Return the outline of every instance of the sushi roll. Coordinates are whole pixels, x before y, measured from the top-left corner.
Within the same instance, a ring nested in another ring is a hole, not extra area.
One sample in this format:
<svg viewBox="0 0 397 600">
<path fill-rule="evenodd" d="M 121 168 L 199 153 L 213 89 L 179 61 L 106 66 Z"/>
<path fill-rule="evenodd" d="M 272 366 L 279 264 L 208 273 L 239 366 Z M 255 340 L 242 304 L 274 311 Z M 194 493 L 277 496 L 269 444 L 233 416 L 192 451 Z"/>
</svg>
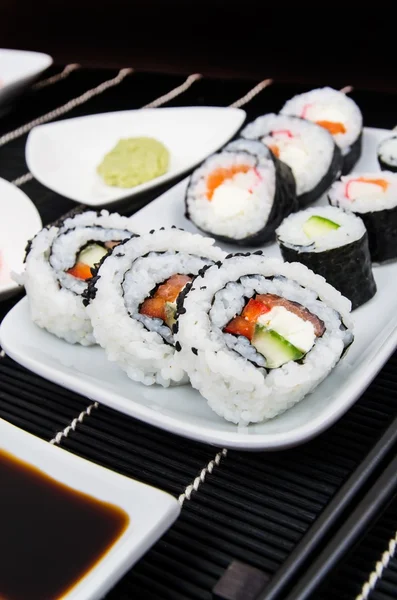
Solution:
<svg viewBox="0 0 397 600">
<path fill-rule="evenodd" d="M 223 259 L 224 252 L 213 245 L 214 240 L 172 228 L 152 232 L 130 240 L 116 248 L 102 263 L 96 276 L 91 281 L 85 295 L 88 313 L 91 319 L 96 339 L 105 350 L 109 360 L 117 363 L 132 380 L 148 385 L 157 383 L 166 387 L 172 384 L 186 383 L 188 379 L 175 356 L 174 332 L 176 327 L 176 304 L 179 294 L 197 273 L 205 267 Z"/>
<path fill-rule="evenodd" d="M 334 183 L 329 192 L 329 200 L 330 204 L 352 212 L 361 217 L 368 232 L 369 246 L 372 262 L 383 262 L 397 257 L 397 174 L 386 171 L 370 173 L 354 173 L 344 177 L 339 181 Z"/>
<path fill-rule="evenodd" d="M 397 172 L 397 136 L 393 136 L 385 139 L 378 145 L 377 152 L 378 161 L 381 169 L 386 170 L 392 172 Z"/>
<path fill-rule="evenodd" d="M 175 335 L 182 365 L 188 374 L 192 385 L 206 398 L 210 407 L 219 415 L 231 422 L 244 425 L 272 418 L 290 408 L 316 387 L 333 369 L 353 339 L 349 314 L 351 303 L 321 277 L 300 263 L 284 263 L 280 260 L 264 258 L 259 251 L 251 255 L 228 255 L 222 265 L 211 266 L 195 278 L 192 285 L 187 286 L 178 303 L 178 330 Z"/>
<path fill-rule="evenodd" d="M 297 208 L 295 182 L 291 169 L 276 158 L 268 148 L 259 142 L 241 139 L 230 143 L 220 152 L 211 156 L 192 174 L 186 193 L 186 215 L 198 228 L 220 240 L 233 244 L 254 246 L 273 239 L 275 230 L 284 218 Z"/>
<path fill-rule="evenodd" d="M 259 140 L 271 149 L 274 155 L 291 168 L 295 179 L 299 207 L 304 208 L 318 199 L 331 185 L 340 176 L 342 167 L 342 155 L 331 134 L 322 127 L 311 122 L 294 116 L 288 116 L 273 114 L 269 114 L 259 117 L 245 127 L 241 134 L 243 138 Z"/>
<path fill-rule="evenodd" d="M 328 206 L 307 209 L 294 214 L 285 219 L 277 231 L 277 240 L 284 260 L 288 262 L 296 261 L 305 265 L 316 273 L 323 276 L 327 282 L 337 289 L 352 302 L 352 310 L 358 307 L 373 297 L 376 292 L 376 284 L 373 276 L 371 260 L 368 243 L 368 236 L 363 221 L 352 213 L 348 213 L 336 207 Z"/>
<path fill-rule="evenodd" d="M 329 87 L 317 89 L 298 95 L 287 101 L 280 113 L 284 115 L 297 116 L 312 121 L 328 130 L 333 136 L 336 143 L 342 152 L 343 160 L 342 174 L 346 174 L 350 172 L 360 157 L 362 148 L 362 135 L 363 121 L 361 111 L 355 102 L 344 93 Z"/>
<path fill-rule="evenodd" d="M 28 298 L 32 320 L 39 326 L 71 343 L 79 343 L 86 346 L 95 344 L 91 324 L 84 305 L 82 295 L 87 285 L 86 281 L 92 277 L 92 268 L 116 245 L 121 241 L 134 235 L 131 222 L 128 218 L 104 210 L 99 213 L 88 211 L 68 219 L 58 225 L 42 229 L 28 245 L 24 272 L 20 280 L 25 287 Z"/>
</svg>

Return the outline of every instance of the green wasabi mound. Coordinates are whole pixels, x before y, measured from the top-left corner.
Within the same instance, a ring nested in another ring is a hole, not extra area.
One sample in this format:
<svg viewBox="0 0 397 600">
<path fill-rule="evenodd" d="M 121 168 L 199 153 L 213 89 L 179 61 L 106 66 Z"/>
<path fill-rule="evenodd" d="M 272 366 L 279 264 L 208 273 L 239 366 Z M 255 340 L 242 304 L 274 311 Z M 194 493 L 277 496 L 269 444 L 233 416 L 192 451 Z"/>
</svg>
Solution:
<svg viewBox="0 0 397 600">
<path fill-rule="evenodd" d="M 154 138 L 144 137 L 138 137 L 134 138 L 121 139 L 111 151 L 107 153 L 98 167 L 97 171 L 107 185 L 124 188 L 134 187 L 160 176 L 167 172 L 169 165 L 169 152 L 163 144 Z"/>
</svg>

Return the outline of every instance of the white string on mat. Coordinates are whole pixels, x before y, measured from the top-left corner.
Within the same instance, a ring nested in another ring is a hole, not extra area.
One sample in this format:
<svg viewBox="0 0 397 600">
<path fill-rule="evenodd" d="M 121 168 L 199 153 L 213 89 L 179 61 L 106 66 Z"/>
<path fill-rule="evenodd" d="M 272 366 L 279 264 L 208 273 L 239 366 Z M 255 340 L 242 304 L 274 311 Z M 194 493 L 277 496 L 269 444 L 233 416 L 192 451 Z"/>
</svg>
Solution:
<svg viewBox="0 0 397 600">
<path fill-rule="evenodd" d="M 46 79 L 39 81 L 32 86 L 32 90 L 39 90 L 54 84 L 66 78 L 74 71 L 80 68 L 80 65 L 76 63 L 66 65 L 62 71 Z"/>
<path fill-rule="evenodd" d="M 381 559 L 377 561 L 373 570 L 369 575 L 368 579 L 363 585 L 360 594 L 356 598 L 356 600 L 367 600 L 370 594 L 377 584 L 382 577 L 384 569 L 388 567 L 390 560 L 394 557 L 397 547 L 397 530 L 394 537 L 389 540 L 388 546 L 387 550 L 383 552 Z"/>
<path fill-rule="evenodd" d="M 23 175 L 12 181 L 12 182 L 14 185 L 19 187 L 32 180 L 33 179 L 33 175 L 29 172 L 28 172 Z"/>
<path fill-rule="evenodd" d="M 63 430 L 57 433 L 54 438 L 50 440 L 50 444 L 56 445 L 60 444 L 63 438 L 67 438 L 71 431 L 75 431 L 79 423 L 83 422 L 86 416 L 90 416 L 92 410 L 98 408 L 98 404 L 99 403 L 95 402 L 90 405 L 83 411 L 79 415 L 79 416 L 72 420 L 70 424 Z"/>
<path fill-rule="evenodd" d="M 255 85 L 252 89 L 239 99 L 230 105 L 231 108 L 240 108 L 248 103 L 257 95 L 264 89 L 273 83 L 273 79 L 268 78 Z"/>
<path fill-rule="evenodd" d="M 218 452 L 212 460 L 203 468 L 198 476 L 194 479 L 192 483 L 187 486 L 182 494 L 179 496 L 178 501 L 182 507 L 186 500 L 190 500 L 193 492 L 197 492 L 199 488 L 205 481 L 207 475 L 212 473 L 215 467 L 218 467 L 223 459 L 227 457 L 227 449 L 223 448 L 222 450 Z"/>
<path fill-rule="evenodd" d="M 53 110 L 42 116 L 37 118 L 13 131 L 10 132 L 0 137 L 0 147 L 26 134 L 34 127 L 51 121 L 69 112 L 78 106 L 80 106 L 94 97 L 99 95 L 108 89 L 118 85 L 124 80 L 126 76 L 134 72 L 133 68 L 126 68 L 120 70 L 116 77 L 105 81 L 93 88 L 85 92 L 81 95 L 69 101 L 65 104 Z"/>
<path fill-rule="evenodd" d="M 167 93 L 161 96 L 157 99 L 143 106 L 142 108 L 156 108 L 170 101 L 186 91 L 191 87 L 194 82 L 202 78 L 202 74 L 192 74 L 187 77 L 185 82 L 171 90 Z"/>
<path fill-rule="evenodd" d="M 4 358 L 6 355 L 5 351 L 2 349 L 0 351 L 0 358 Z"/>
<path fill-rule="evenodd" d="M 347 94 L 351 93 L 354 89 L 354 87 L 350 85 L 348 85 L 340 89 L 340 92 Z"/>
</svg>

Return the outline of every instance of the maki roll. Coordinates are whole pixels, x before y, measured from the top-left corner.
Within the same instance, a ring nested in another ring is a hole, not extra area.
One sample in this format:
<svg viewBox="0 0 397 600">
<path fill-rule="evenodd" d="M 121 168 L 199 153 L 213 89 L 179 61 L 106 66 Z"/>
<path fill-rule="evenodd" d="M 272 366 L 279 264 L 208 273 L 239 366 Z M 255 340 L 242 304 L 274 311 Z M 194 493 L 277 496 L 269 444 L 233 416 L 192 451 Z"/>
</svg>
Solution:
<svg viewBox="0 0 397 600">
<path fill-rule="evenodd" d="M 350 172 L 360 157 L 362 148 L 362 135 L 363 121 L 360 109 L 352 99 L 342 92 L 328 87 L 317 89 L 298 95 L 287 101 L 280 113 L 284 115 L 297 116 L 312 121 L 328 130 L 333 136 L 336 143 L 340 149 L 343 157 L 342 173 L 346 174 Z"/>
<path fill-rule="evenodd" d="M 392 172 L 397 172 L 397 136 L 393 136 L 385 139 L 378 145 L 377 152 L 377 156 L 380 167 L 382 170 L 386 170 Z"/>
<path fill-rule="evenodd" d="M 299 207 L 303 208 L 317 200 L 331 185 L 340 176 L 342 167 L 342 155 L 331 134 L 322 127 L 311 122 L 297 117 L 272 114 L 268 114 L 260 117 L 245 127 L 241 134 L 243 138 L 259 140 L 271 149 L 274 155 L 291 168 L 295 179 Z"/>
<path fill-rule="evenodd" d="M 316 387 L 332 370 L 353 340 L 349 315 L 351 303 L 321 277 L 300 263 L 284 263 L 276 259 L 266 259 L 259 251 L 251 255 L 228 255 L 222 265 L 211 266 L 195 278 L 192 287 L 187 286 L 179 304 L 178 330 L 176 336 L 181 364 L 188 374 L 192 385 L 207 399 L 209 405 L 217 414 L 234 423 L 246 424 L 272 418 L 290 408 Z"/>
<path fill-rule="evenodd" d="M 108 359 L 117 363 L 132 380 L 148 385 L 156 383 L 166 387 L 171 384 L 186 383 L 187 377 L 175 357 L 174 332 L 176 328 L 176 304 L 179 295 L 196 274 L 206 266 L 221 260 L 225 252 L 213 246 L 214 240 L 172 228 L 152 232 L 129 240 L 118 247 L 100 265 L 97 275 L 91 280 L 86 294 L 87 311 L 91 319 L 96 339 L 106 352 Z"/>
<path fill-rule="evenodd" d="M 200 229 L 223 241 L 239 245 L 256 245 L 264 243 L 272 239 L 276 228 L 287 215 L 297 208 L 295 180 L 289 167 L 277 159 L 268 148 L 259 142 L 241 139 L 230 143 L 220 152 L 211 156 L 192 174 L 186 193 L 186 216 Z"/>
<path fill-rule="evenodd" d="M 82 295 L 92 274 L 92 270 L 111 249 L 121 241 L 134 235 L 130 219 L 103 210 L 99 213 L 89 211 L 67 219 L 57 227 L 44 228 L 29 244 L 26 257 L 25 271 L 21 278 L 27 292 L 32 320 L 39 326 L 71 343 L 79 343 L 85 346 L 95 344 L 91 324 L 84 305 Z"/>
<path fill-rule="evenodd" d="M 276 232 L 278 241 L 282 255 L 285 261 L 291 262 L 295 261 L 300 262 L 322 276 L 352 302 L 352 310 L 366 302 L 376 294 L 376 286 L 372 271 L 372 266 L 368 243 L 368 236 L 363 221 L 353 214 L 334 207 L 329 206 L 312 208 L 301 211 L 286 218 Z"/>
<path fill-rule="evenodd" d="M 329 192 L 329 201 L 331 205 L 353 212 L 361 217 L 368 232 L 369 246 L 372 262 L 382 262 L 397 257 L 397 174 L 386 171 L 381 173 L 354 173 L 348 176 L 342 177 L 340 181 L 334 183 Z"/>
</svg>

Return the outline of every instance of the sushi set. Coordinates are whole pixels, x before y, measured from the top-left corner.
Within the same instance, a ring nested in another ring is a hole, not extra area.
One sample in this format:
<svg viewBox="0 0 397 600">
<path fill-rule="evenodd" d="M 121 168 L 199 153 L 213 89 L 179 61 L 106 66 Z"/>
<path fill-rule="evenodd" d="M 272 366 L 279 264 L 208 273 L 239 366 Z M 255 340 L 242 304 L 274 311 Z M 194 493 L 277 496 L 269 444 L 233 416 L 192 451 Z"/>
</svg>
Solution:
<svg viewBox="0 0 397 600">
<path fill-rule="evenodd" d="M 284 448 L 309 439 L 332 424 L 359 396 L 397 345 L 397 319 L 393 291 L 397 252 L 397 175 L 393 173 L 394 147 L 390 132 L 363 128 L 361 112 L 351 97 L 326 87 L 290 99 L 278 114 L 267 114 L 244 126 L 238 137 L 204 160 L 194 173 L 130 218 L 115 213 L 86 211 L 40 231 L 28 245 L 24 270 L 17 278 L 28 294 L 6 317 L 1 328 L 1 345 L 12 358 L 35 372 L 74 391 L 174 433 L 215 444 L 246 449 Z"/>
</svg>

